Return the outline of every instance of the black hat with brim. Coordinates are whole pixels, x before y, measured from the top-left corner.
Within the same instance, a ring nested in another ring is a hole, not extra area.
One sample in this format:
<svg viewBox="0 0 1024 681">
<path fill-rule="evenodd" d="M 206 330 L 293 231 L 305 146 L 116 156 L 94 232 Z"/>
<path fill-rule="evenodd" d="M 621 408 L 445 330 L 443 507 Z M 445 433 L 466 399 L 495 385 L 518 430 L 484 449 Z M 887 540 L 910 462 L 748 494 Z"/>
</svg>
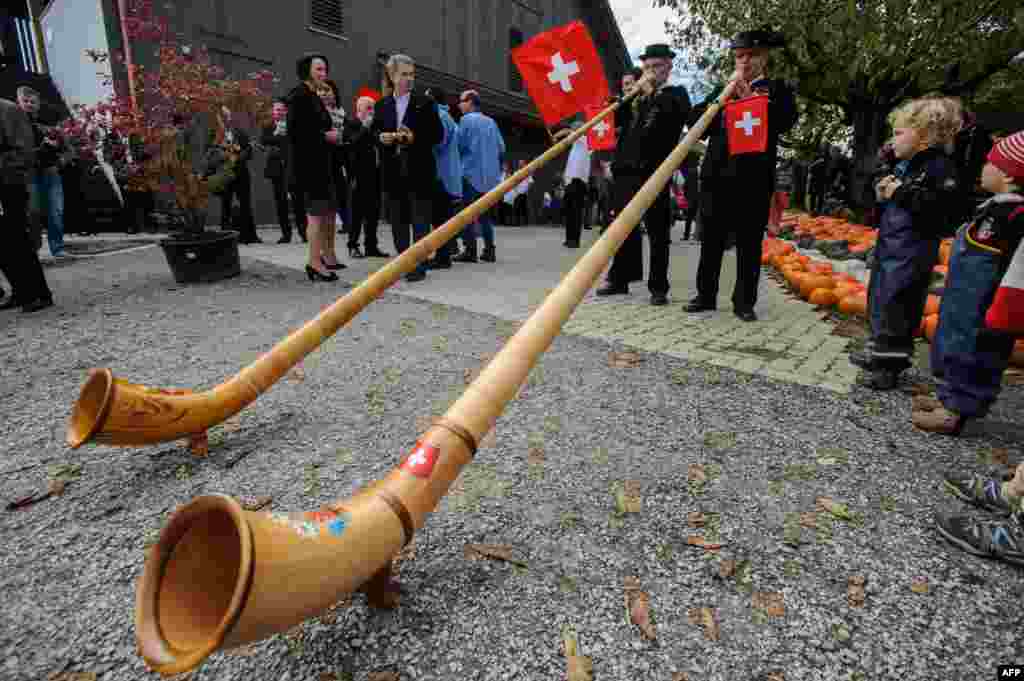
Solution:
<svg viewBox="0 0 1024 681">
<path fill-rule="evenodd" d="M 779 48 L 785 46 L 785 39 L 781 34 L 767 29 L 757 29 L 759 30 L 745 31 L 736 34 L 733 38 L 730 44 L 730 49 L 754 48 Z"/>
<path fill-rule="evenodd" d="M 645 49 L 644 53 L 639 56 L 640 61 L 653 58 L 658 58 L 673 59 L 677 54 L 666 44 L 659 43 L 650 45 Z"/>
</svg>

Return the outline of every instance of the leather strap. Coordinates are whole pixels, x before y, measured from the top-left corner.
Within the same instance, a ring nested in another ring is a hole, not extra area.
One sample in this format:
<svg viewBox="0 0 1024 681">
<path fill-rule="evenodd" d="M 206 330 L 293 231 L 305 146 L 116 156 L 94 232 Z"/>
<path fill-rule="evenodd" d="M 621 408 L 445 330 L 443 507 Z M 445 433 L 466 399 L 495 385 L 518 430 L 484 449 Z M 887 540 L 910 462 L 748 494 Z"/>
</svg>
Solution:
<svg viewBox="0 0 1024 681">
<path fill-rule="evenodd" d="M 376 495 L 388 505 L 402 524 L 405 540 L 403 543 L 403 547 L 407 545 L 412 539 L 415 531 L 414 523 L 408 510 L 402 501 L 395 495 L 389 491 L 385 490 L 379 490 Z"/>
<path fill-rule="evenodd" d="M 478 447 L 475 439 L 470 431 L 458 424 L 443 417 L 436 420 L 433 425 L 451 432 L 463 442 L 469 450 L 471 457 L 475 457 Z"/>
</svg>

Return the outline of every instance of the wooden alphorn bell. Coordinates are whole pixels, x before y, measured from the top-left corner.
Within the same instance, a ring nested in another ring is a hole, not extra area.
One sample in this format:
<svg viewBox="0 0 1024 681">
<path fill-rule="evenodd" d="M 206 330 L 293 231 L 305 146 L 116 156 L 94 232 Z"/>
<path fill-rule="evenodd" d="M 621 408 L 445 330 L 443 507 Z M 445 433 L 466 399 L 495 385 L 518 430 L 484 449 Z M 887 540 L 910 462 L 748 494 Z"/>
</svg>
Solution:
<svg viewBox="0 0 1024 681">
<path fill-rule="evenodd" d="M 72 411 L 66 434 L 66 442 L 73 449 L 91 441 L 108 445 L 136 446 L 189 438 L 195 451 L 205 443 L 207 430 L 236 414 L 251 403 L 391 286 L 502 199 L 504 195 L 537 170 L 570 148 L 575 140 L 638 93 L 637 88 L 629 96 L 608 106 L 587 123 L 464 209 L 440 227 L 418 241 L 333 304 L 230 379 L 206 391 L 154 388 L 115 378 L 109 369 L 91 369 Z"/>
<path fill-rule="evenodd" d="M 420 437 L 413 449 L 392 473 L 347 498 L 313 512 L 286 513 L 246 511 L 228 495 L 199 496 L 174 512 L 149 553 L 136 590 L 135 616 L 137 647 L 149 667 L 167 676 L 193 669 L 215 650 L 246 644 L 286 630 L 323 611 L 357 589 L 367 592 L 371 605 L 394 603 L 390 571 L 391 559 L 408 543 L 475 453 L 478 444 L 523 385 L 531 368 L 554 340 L 563 325 L 649 207 L 733 90 L 731 82 L 597 241 L 444 415 Z"/>
</svg>

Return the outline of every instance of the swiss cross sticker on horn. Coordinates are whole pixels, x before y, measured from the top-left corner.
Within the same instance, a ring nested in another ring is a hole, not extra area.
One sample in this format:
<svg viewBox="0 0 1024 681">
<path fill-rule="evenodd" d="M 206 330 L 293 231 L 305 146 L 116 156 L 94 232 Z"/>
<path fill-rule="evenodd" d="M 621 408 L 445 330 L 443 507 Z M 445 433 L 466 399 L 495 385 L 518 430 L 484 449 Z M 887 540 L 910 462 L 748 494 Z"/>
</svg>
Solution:
<svg viewBox="0 0 1024 681">
<path fill-rule="evenodd" d="M 734 155 L 763 152 L 767 149 L 768 137 L 768 98 L 764 94 L 730 102 L 725 107 L 725 122 L 727 129 L 729 154 Z"/>
<path fill-rule="evenodd" d="M 416 446 L 401 466 L 401 469 L 417 477 L 424 478 L 429 478 L 440 454 L 439 448 L 422 442 L 417 442 Z"/>
<path fill-rule="evenodd" d="M 585 106 L 604 103 L 609 97 L 609 86 L 598 51 L 585 25 L 578 20 L 539 34 L 512 50 L 512 58 L 521 74 L 529 94 L 548 128 L 582 111 Z"/>
<path fill-rule="evenodd" d="M 614 150 L 617 144 L 614 117 L 614 113 L 612 113 L 588 131 L 588 145 L 591 151 Z M 583 108 L 587 120 L 591 120 L 602 110 L 601 106 L 593 105 L 589 105 Z"/>
</svg>

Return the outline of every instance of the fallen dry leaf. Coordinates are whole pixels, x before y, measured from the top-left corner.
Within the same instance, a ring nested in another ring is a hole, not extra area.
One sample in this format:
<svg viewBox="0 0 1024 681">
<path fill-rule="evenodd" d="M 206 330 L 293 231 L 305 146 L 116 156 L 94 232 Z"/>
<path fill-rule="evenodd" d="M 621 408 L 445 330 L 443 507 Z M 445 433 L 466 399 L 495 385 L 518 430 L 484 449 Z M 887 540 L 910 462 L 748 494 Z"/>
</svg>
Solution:
<svg viewBox="0 0 1024 681">
<path fill-rule="evenodd" d="M 863 607 L 866 597 L 865 589 L 864 587 L 866 580 L 863 576 L 850 576 L 848 580 L 847 596 L 850 607 Z"/>
<path fill-rule="evenodd" d="M 592 681 L 592 660 L 588 657 L 578 655 L 578 640 L 575 631 L 569 626 L 563 627 L 563 640 L 564 652 L 567 663 L 567 669 L 568 681 Z"/>
<path fill-rule="evenodd" d="M 942 407 L 941 402 L 931 395 L 925 394 L 915 394 L 912 398 L 912 411 L 932 411 Z"/>
<path fill-rule="evenodd" d="M 775 671 L 768 674 L 766 681 L 785 681 L 783 672 L 779 671 Z"/>
<path fill-rule="evenodd" d="M 53 496 L 61 496 L 64 492 L 68 481 L 58 478 L 49 480 L 48 485 L 48 493 Z"/>
<path fill-rule="evenodd" d="M 512 547 L 504 545 L 478 544 L 466 544 L 464 547 L 464 557 L 468 559 L 490 558 L 505 561 L 521 567 L 528 567 L 524 561 L 515 558 Z"/>
<path fill-rule="evenodd" d="M 699 464 L 691 464 L 688 468 L 688 481 L 693 483 L 702 484 L 708 479 L 703 465 Z"/>
<path fill-rule="evenodd" d="M 755 592 L 752 595 L 752 604 L 754 608 L 762 610 L 768 615 L 772 617 L 781 617 L 785 615 L 785 611 L 784 598 L 782 593 L 774 592 Z"/>
<path fill-rule="evenodd" d="M 398 672 L 390 671 L 379 671 L 377 672 L 371 672 L 368 674 L 367 681 L 401 681 Z"/>
<path fill-rule="evenodd" d="M 846 504 L 839 503 L 828 497 L 821 496 L 816 498 L 816 502 L 821 509 L 826 511 L 835 517 L 844 520 L 853 520 L 854 516 L 849 510 Z"/>
<path fill-rule="evenodd" d="M 652 640 L 656 639 L 656 632 L 650 614 L 650 600 L 648 594 L 641 590 L 639 578 L 635 577 L 627 577 L 624 581 L 624 599 L 630 622 L 637 625 L 645 638 Z"/>
<path fill-rule="evenodd" d="M 700 528 L 705 526 L 707 518 L 703 513 L 695 511 L 687 514 L 687 524 L 693 528 Z"/>
<path fill-rule="evenodd" d="M 715 612 L 712 608 L 705 607 L 699 608 L 691 608 L 688 613 L 688 618 L 690 623 L 696 626 L 703 626 L 706 639 L 717 641 L 720 634 Z"/>
<path fill-rule="evenodd" d="M 288 379 L 294 382 L 301 382 L 305 380 L 305 374 L 304 370 L 300 367 L 295 367 L 288 375 Z"/>
<path fill-rule="evenodd" d="M 613 351 L 609 353 L 609 366 L 616 368 L 633 368 L 643 361 L 642 357 L 638 353 L 632 352 L 617 352 Z"/>
<path fill-rule="evenodd" d="M 45 492 L 41 491 L 36 491 L 20 497 L 6 504 L 5 508 L 9 511 L 15 510 L 29 506 L 47 499 L 53 496 L 49 491 Z"/>
<path fill-rule="evenodd" d="M 734 575 L 737 567 L 737 561 L 732 559 L 725 559 L 720 562 L 718 568 L 718 573 L 721 578 L 725 579 Z"/>
<path fill-rule="evenodd" d="M 929 591 L 929 584 L 927 578 L 923 577 L 918 577 L 913 579 L 911 585 L 911 590 L 916 593 L 921 594 L 927 594 Z"/>
<path fill-rule="evenodd" d="M 98 675 L 94 672 L 61 672 L 59 673 L 53 673 L 47 677 L 47 681 L 96 681 Z"/>
<path fill-rule="evenodd" d="M 684 672 L 674 672 L 671 681 L 689 681 L 689 676 Z"/>
<path fill-rule="evenodd" d="M 255 655 L 260 651 L 256 643 L 224 651 L 228 656 L 237 657 L 249 657 Z"/>
<path fill-rule="evenodd" d="M 811 529 L 817 529 L 817 513 L 813 512 L 801 512 L 799 516 L 799 524 L 804 527 Z"/>
<path fill-rule="evenodd" d="M 536 465 L 543 463 L 545 460 L 545 456 L 544 449 L 539 446 L 533 446 L 529 448 L 527 456 L 527 464 Z"/>
<path fill-rule="evenodd" d="M 703 537 L 699 535 L 691 535 L 687 537 L 687 544 L 689 545 L 698 547 L 713 551 L 722 548 L 723 544 L 708 541 Z"/>
<path fill-rule="evenodd" d="M 268 495 L 253 497 L 245 497 L 240 502 L 243 509 L 249 511 L 257 511 L 262 509 L 269 505 L 272 501 L 272 497 Z"/>
<path fill-rule="evenodd" d="M 619 513 L 639 513 L 642 509 L 642 499 L 640 495 L 640 485 L 639 481 L 633 480 L 626 480 L 621 486 L 616 488 L 615 494 L 616 506 Z"/>
</svg>

